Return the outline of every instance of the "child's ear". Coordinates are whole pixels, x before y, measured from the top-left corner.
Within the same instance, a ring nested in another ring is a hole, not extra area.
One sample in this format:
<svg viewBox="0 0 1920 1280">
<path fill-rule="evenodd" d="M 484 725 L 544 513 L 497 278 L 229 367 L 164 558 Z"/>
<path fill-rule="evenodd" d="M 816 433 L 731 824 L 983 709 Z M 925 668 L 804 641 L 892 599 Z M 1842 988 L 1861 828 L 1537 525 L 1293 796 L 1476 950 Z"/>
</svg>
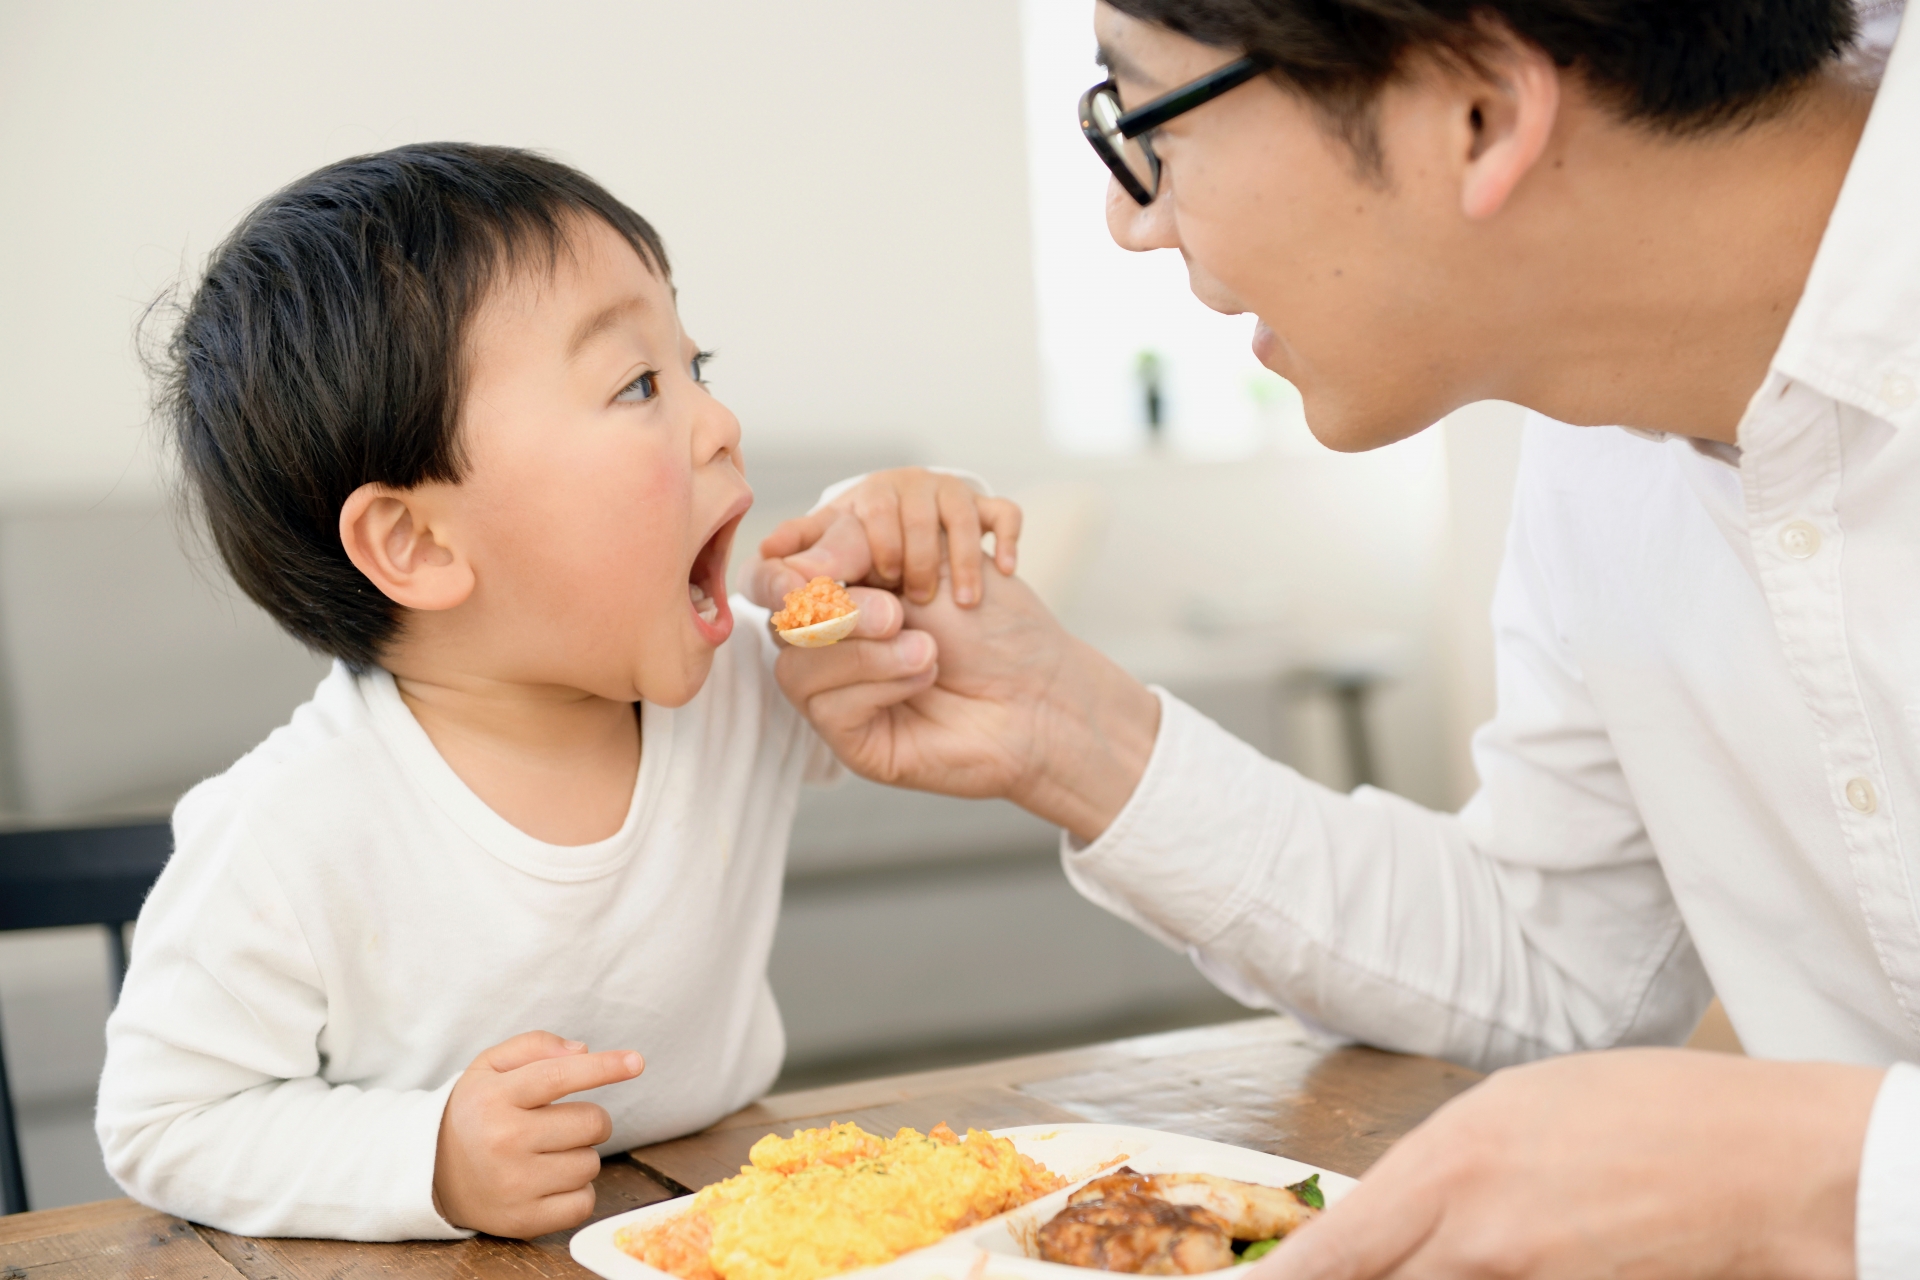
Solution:
<svg viewBox="0 0 1920 1280">
<path fill-rule="evenodd" d="M 457 607 L 471 595 L 476 579 L 471 565 L 436 524 L 434 505 L 426 490 L 399 490 L 372 483 L 357 488 L 341 506 L 339 535 L 349 559 L 384 595 L 406 608 L 433 612 Z"/>
</svg>

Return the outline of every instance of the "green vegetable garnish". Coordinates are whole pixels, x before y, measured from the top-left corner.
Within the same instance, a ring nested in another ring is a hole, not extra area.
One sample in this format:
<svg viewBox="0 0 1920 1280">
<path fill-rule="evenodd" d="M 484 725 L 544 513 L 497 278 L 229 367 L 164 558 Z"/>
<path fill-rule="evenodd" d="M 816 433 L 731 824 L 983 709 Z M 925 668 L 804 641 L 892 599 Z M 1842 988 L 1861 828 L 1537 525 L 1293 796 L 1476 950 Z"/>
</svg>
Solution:
<svg viewBox="0 0 1920 1280">
<path fill-rule="evenodd" d="M 1278 1238 L 1270 1238 L 1251 1243 L 1240 1253 L 1234 1265 L 1242 1265 L 1251 1263 L 1263 1257 L 1281 1243 Z"/>
<path fill-rule="evenodd" d="M 1286 1189 L 1294 1193 L 1302 1204 L 1315 1210 L 1322 1210 L 1326 1207 L 1324 1195 L 1318 1184 L 1318 1173 L 1296 1184 L 1289 1185 Z"/>
</svg>

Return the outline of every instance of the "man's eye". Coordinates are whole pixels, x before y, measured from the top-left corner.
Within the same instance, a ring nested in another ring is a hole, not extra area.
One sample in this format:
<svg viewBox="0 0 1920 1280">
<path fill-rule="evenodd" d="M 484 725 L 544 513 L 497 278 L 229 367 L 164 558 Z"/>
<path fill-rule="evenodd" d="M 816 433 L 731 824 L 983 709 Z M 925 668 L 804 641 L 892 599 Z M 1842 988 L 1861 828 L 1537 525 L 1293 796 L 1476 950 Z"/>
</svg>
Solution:
<svg viewBox="0 0 1920 1280">
<path fill-rule="evenodd" d="M 617 402 L 643 402 L 653 399 L 657 392 L 657 373 L 650 371 L 640 374 L 614 397 Z"/>
<path fill-rule="evenodd" d="M 707 363 L 713 359 L 714 352 L 709 351 L 703 351 L 696 354 L 690 362 L 690 370 L 693 380 L 698 384 L 706 385 L 705 370 Z"/>
</svg>

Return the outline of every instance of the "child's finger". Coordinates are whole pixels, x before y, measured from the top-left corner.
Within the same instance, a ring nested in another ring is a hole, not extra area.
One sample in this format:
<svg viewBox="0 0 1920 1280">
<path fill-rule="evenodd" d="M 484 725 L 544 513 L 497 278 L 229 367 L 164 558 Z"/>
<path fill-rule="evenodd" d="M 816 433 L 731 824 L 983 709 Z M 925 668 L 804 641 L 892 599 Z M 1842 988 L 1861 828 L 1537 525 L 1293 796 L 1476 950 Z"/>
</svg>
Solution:
<svg viewBox="0 0 1920 1280">
<path fill-rule="evenodd" d="M 535 1110 L 530 1116 L 535 1125 L 532 1134 L 532 1149 L 537 1152 L 560 1152 L 593 1147 L 608 1140 L 612 1134 L 612 1121 L 606 1109 L 591 1101 L 559 1102 Z"/>
<path fill-rule="evenodd" d="M 745 576 L 744 592 L 750 600 L 764 608 L 775 610 L 781 609 L 786 593 L 805 587 L 808 578 L 779 559 L 762 559 L 749 566 Z"/>
<path fill-rule="evenodd" d="M 786 557 L 784 563 L 804 579 L 823 576 L 842 582 L 860 581 L 876 570 L 867 525 L 860 516 L 845 510 L 833 513 L 833 518 L 807 548 Z"/>
<path fill-rule="evenodd" d="M 497 1072 L 510 1072 L 535 1062 L 553 1058 L 584 1054 L 588 1048 L 583 1042 L 565 1039 L 548 1031 L 532 1031 L 517 1035 L 485 1050 L 475 1059 L 473 1067 L 487 1067 Z"/>
<path fill-rule="evenodd" d="M 982 546 L 982 532 L 974 494 L 962 482 L 940 485 L 936 498 L 941 524 L 945 530 L 954 602 L 963 607 L 971 607 L 980 598 Z"/>
<path fill-rule="evenodd" d="M 917 486 L 900 497 L 898 526 L 904 543 L 902 593 L 919 604 L 929 602 L 938 590 L 941 564 L 940 521 L 941 515 L 935 485 Z"/>
<path fill-rule="evenodd" d="M 890 487 L 862 496 L 856 515 L 863 528 L 871 564 L 869 578 L 880 585 L 891 586 L 898 584 L 902 579 L 904 550 L 900 527 L 901 517 L 898 494 Z"/>
<path fill-rule="evenodd" d="M 761 557 L 768 559 L 781 559 L 812 546 L 832 523 L 838 513 L 833 507 L 824 509 L 784 521 L 765 538 L 760 547 Z"/>
<path fill-rule="evenodd" d="M 529 1109 L 545 1106 L 571 1094 L 631 1079 L 639 1075 L 645 1066 L 641 1055 L 632 1051 L 603 1051 L 593 1053 L 534 1062 L 506 1074 L 506 1097 L 513 1105 Z"/>
<path fill-rule="evenodd" d="M 589 1186 L 601 1170 L 600 1156 L 590 1147 L 578 1147 L 566 1150 L 530 1155 L 519 1165 L 514 1182 L 514 1193 L 516 1197 L 537 1201 L 551 1195 L 561 1194 Z"/>
<path fill-rule="evenodd" d="M 597 1193 L 589 1181 L 588 1185 L 544 1196 L 530 1206 L 526 1214 L 527 1228 L 520 1238 L 530 1239 L 553 1232 L 573 1228 L 584 1222 L 593 1212 L 597 1202 Z"/>
<path fill-rule="evenodd" d="M 1001 573 L 1010 576 L 1016 572 L 1018 540 L 1023 526 L 1023 511 L 1015 502 L 999 498 L 985 498 L 977 502 L 979 517 L 985 529 L 993 534 L 995 542 L 994 562 Z"/>
</svg>

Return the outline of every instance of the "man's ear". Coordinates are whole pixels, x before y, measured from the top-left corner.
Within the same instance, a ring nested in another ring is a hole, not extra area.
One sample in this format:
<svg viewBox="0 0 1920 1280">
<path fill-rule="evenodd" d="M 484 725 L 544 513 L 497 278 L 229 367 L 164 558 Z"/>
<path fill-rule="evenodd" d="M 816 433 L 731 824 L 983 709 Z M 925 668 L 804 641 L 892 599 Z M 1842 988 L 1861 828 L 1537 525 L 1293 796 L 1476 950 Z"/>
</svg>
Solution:
<svg viewBox="0 0 1920 1280">
<path fill-rule="evenodd" d="M 428 611 L 453 609 L 470 597 L 476 581 L 472 565 L 435 524 L 433 506 L 425 490 L 397 490 L 370 482 L 356 489 L 341 506 L 339 535 L 350 561 L 386 596 L 406 608 Z"/>
<path fill-rule="evenodd" d="M 1487 219 L 1501 210 L 1526 174 L 1542 156 L 1553 133 L 1560 105 L 1559 70 L 1546 51 L 1501 27 L 1492 33 L 1494 44 L 1479 60 L 1480 72 L 1468 74 L 1469 95 L 1464 103 L 1465 163 L 1461 187 L 1462 211 L 1471 220 Z"/>
</svg>

